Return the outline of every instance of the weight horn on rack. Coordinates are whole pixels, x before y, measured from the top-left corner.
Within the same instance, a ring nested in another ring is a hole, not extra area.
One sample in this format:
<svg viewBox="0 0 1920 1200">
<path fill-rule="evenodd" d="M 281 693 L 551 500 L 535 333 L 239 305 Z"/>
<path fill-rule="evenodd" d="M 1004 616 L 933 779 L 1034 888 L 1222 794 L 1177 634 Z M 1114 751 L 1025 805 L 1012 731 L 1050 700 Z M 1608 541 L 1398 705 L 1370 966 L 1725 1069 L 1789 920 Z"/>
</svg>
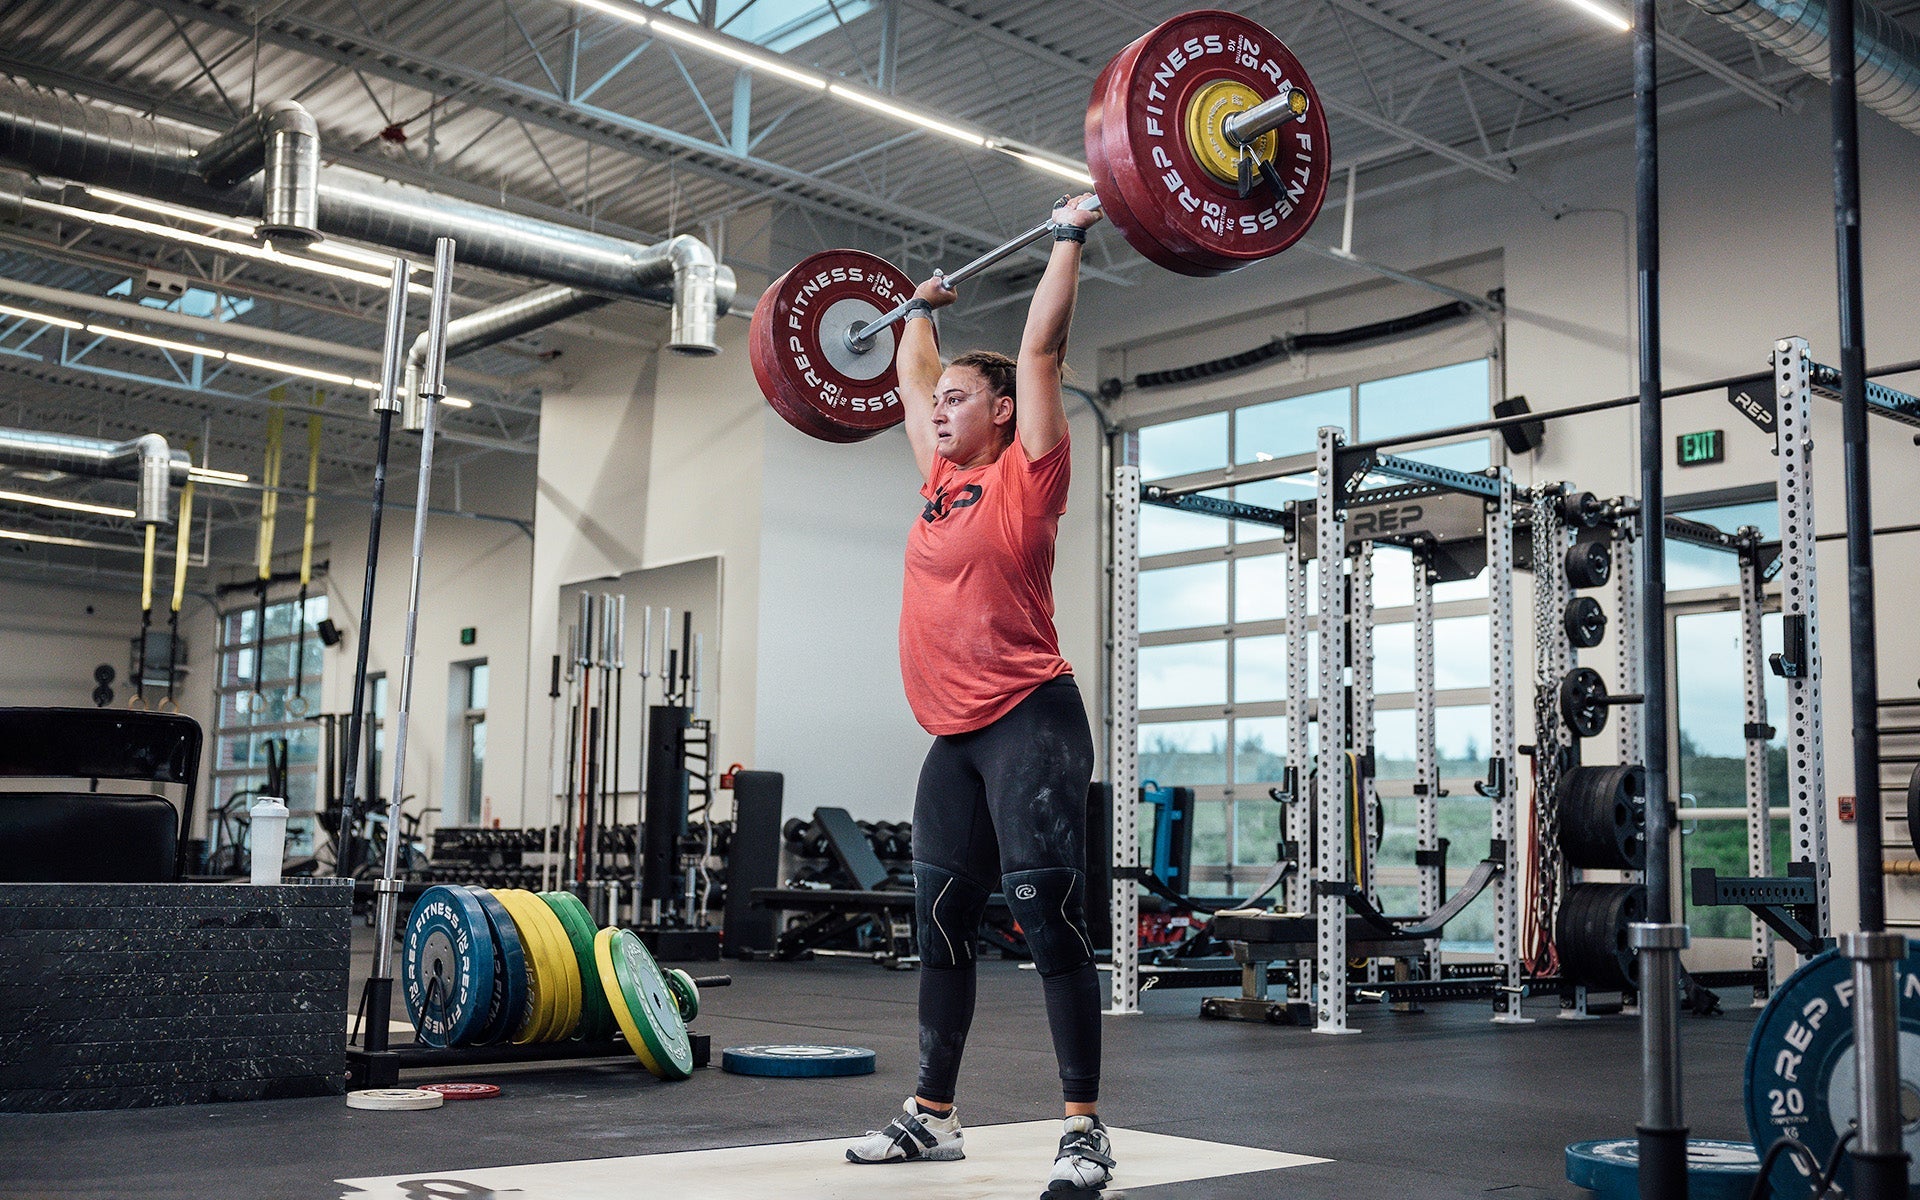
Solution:
<svg viewBox="0 0 1920 1200">
<path fill-rule="evenodd" d="M 1589 596 L 1576 596 L 1569 604 L 1564 615 L 1563 622 L 1570 643 L 1577 648 L 1590 648 L 1598 645 L 1604 638 L 1608 621 L 1605 611 L 1597 600 Z"/>
<path fill-rule="evenodd" d="M 1191 277 L 1221 275 L 1281 253 L 1312 225 L 1324 201 L 1332 164 L 1325 117 L 1315 89 L 1301 64 L 1272 32 L 1236 13 L 1206 9 L 1174 17 L 1125 47 L 1095 81 L 1084 124 L 1084 149 L 1101 208 L 1132 247 L 1157 265 Z M 905 419 L 895 362 L 897 325 L 915 285 L 903 271 L 875 255 L 839 249 L 810 256 L 773 281 L 754 308 L 749 336 L 751 365 L 770 406 L 796 430 L 827 442 L 852 443 L 874 436 Z M 1044 222 L 945 276 L 952 287 L 1052 232 Z"/>
<path fill-rule="evenodd" d="M 1598 587 L 1607 583 L 1611 575 L 1611 551 L 1606 541 L 1599 539 L 1590 539 L 1577 542 L 1566 551 L 1565 568 L 1569 584 L 1576 589 Z"/>
<path fill-rule="evenodd" d="M 1577 667 L 1563 678 L 1558 691 L 1560 712 L 1568 727 L 1578 736 L 1584 738 L 1595 736 L 1605 728 L 1609 706 L 1636 704 L 1644 700 L 1642 693 L 1610 695 L 1603 678 L 1593 668 Z"/>
</svg>

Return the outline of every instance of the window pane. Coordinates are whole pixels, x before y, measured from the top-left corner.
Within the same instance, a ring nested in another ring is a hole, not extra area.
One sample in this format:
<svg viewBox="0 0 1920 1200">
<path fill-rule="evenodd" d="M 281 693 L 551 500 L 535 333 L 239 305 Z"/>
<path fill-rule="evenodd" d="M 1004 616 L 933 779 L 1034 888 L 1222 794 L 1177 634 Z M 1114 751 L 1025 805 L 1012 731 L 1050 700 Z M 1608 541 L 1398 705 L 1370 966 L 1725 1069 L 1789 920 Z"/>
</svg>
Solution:
<svg viewBox="0 0 1920 1200">
<path fill-rule="evenodd" d="M 1223 800 L 1196 801 L 1194 808 L 1194 824 L 1190 863 L 1195 867 L 1224 865 L 1227 857 L 1227 818 L 1228 806 Z M 1223 881 L 1210 881 L 1194 883 L 1193 894 L 1224 894 L 1227 889 Z"/>
<path fill-rule="evenodd" d="M 1486 687 L 1490 679 L 1490 620 L 1487 614 L 1438 620 L 1434 622 L 1435 664 L 1436 689 L 1448 689 Z"/>
<path fill-rule="evenodd" d="M 1435 739 L 1442 778 L 1484 777 L 1487 770 L 1487 754 L 1491 743 L 1489 707 L 1484 705 L 1458 705 L 1437 707 L 1435 717 Z M 1414 711 L 1407 709 L 1376 711 L 1376 768 L 1380 779 L 1410 779 L 1415 777 Z"/>
<path fill-rule="evenodd" d="M 1227 490 L 1228 497 L 1252 505 L 1282 511 L 1286 502 L 1313 498 L 1317 492 L 1314 477 L 1311 472 L 1242 484 Z M 1282 537 L 1282 531 L 1276 527 L 1259 522 L 1233 521 L 1235 542 L 1252 542 Z"/>
<path fill-rule="evenodd" d="M 1226 721 L 1217 720 L 1147 724 L 1139 725 L 1139 775 L 1142 780 L 1153 780 L 1164 786 L 1226 783 Z"/>
<path fill-rule="evenodd" d="M 1147 480 L 1219 469 L 1227 464 L 1227 413 L 1221 412 L 1144 427 L 1139 434 L 1140 465 L 1142 478 Z"/>
<path fill-rule="evenodd" d="M 469 674 L 469 691 L 468 708 L 474 710 L 483 710 L 487 707 L 489 674 L 488 664 L 483 661 L 472 665 Z"/>
<path fill-rule="evenodd" d="M 1243 800 L 1235 803 L 1236 836 L 1235 865 L 1269 865 L 1278 860 L 1279 843 L 1283 840 L 1283 807 L 1266 797 L 1255 800 Z M 1252 890 L 1248 885 L 1254 881 L 1249 877 L 1237 888 L 1243 895 Z"/>
<path fill-rule="evenodd" d="M 1248 463 L 1316 451 L 1318 430 L 1322 426 L 1337 426 L 1345 433 L 1349 425 L 1351 397 L 1348 388 L 1338 388 L 1242 408 L 1235 413 L 1235 457 L 1237 462 Z"/>
<path fill-rule="evenodd" d="M 1373 635 L 1373 649 L 1374 691 L 1378 695 L 1412 692 L 1414 685 L 1413 624 L 1404 622 L 1376 626 Z"/>
<path fill-rule="evenodd" d="M 1213 625 L 1226 625 L 1227 563 L 1223 562 L 1142 571 L 1139 580 L 1139 625 L 1142 632 Z"/>
<path fill-rule="evenodd" d="M 1483 419 L 1489 413 L 1489 381 L 1487 360 L 1483 359 L 1361 384 L 1359 388 L 1360 438 L 1368 440 L 1418 432 Z"/>
<path fill-rule="evenodd" d="M 1739 580 L 1739 561 L 1735 554 L 1668 539 L 1666 579 L 1669 591 L 1714 587 L 1737 587 Z M 1679 511 L 1674 514 L 1730 532 L 1749 525 L 1759 528 L 1763 537 L 1778 537 L 1778 506 L 1772 500 L 1745 504 Z"/>
<path fill-rule="evenodd" d="M 1239 623 L 1281 619 L 1285 617 L 1285 554 L 1272 554 L 1237 559 L 1234 564 L 1234 621 Z"/>
<path fill-rule="evenodd" d="M 1224 704 L 1226 693 L 1226 643 L 1222 641 L 1140 647 L 1139 654 L 1139 706 L 1144 709 Z"/>
<path fill-rule="evenodd" d="M 1270 635 L 1234 639 L 1234 703 L 1281 700 L 1285 698 L 1286 682 L 1286 635 Z"/>
<path fill-rule="evenodd" d="M 1410 552 L 1395 546 L 1376 545 L 1373 552 L 1373 604 L 1376 609 L 1408 606 L 1413 603 L 1413 566 Z"/>
<path fill-rule="evenodd" d="M 1275 783 L 1282 779 L 1287 743 L 1287 719 L 1283 717 L 1239 718 L 1234 722 L 1235 749 L 1234 778 L 1236 783 Z"/>
<path fill-rule="evenodd" d="M 1223 546 L 1227 543 L 1228 522 L 1217 517 L 1167 508 L 1156 505 L 1142 505 L 1140 512 L 1139 535 L 1139 554 L 1144 557 L 1195 549 Z"/>
<path fill-rule="evenodd" d="M 1479 599 L 1486 598 L 1489 594 L 1487 572 L 1483 569 L 1473 577 L 1463 580 L 1436 583 L 1433 588 L 1433 595 L 1436 603 L 1459 600 Z"/>
</svg>

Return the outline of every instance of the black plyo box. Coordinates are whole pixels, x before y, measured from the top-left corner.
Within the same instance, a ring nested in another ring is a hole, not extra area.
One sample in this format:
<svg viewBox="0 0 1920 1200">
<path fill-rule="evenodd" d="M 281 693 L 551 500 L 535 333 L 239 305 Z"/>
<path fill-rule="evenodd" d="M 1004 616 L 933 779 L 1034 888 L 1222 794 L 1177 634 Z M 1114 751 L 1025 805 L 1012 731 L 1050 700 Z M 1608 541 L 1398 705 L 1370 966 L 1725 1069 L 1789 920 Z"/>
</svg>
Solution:
<svg viewBox="0 0 1920 1200">
<path fill-rule="evenodd" d="M 268 887 L 184 884 L 0 884 L 0 1111 L 68 1111 L 343 1093 L 352 892 L 346 881 L 319 880 Z"/>
</svg>

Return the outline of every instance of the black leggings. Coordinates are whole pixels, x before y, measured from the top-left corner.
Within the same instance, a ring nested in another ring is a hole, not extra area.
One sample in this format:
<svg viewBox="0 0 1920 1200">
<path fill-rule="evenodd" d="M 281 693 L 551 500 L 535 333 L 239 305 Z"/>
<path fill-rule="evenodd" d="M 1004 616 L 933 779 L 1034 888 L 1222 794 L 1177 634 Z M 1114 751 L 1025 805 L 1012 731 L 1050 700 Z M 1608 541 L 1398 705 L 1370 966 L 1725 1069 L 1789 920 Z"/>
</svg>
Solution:
<svg viewBox="0 0 1920 1200">
<path fill-rule="evenodd" d="M 919 1002 L 921 1060 L 917 1094 L 930 1101 L 951 1103 L 976 999 L 975 944 L 977 929 L 991 892 L 1000 891 L 1022 929 L 1043 982 L 1048 1018 L 1067 1102 L 1097 1100 L 1100 1047 L 1098 979 L 1086 924 L 1086 816 L 1094 750 L 1085 710 L 1073 677 L 1064 675 L 1040 686 L 993 724 L 971 733 L 937 737 L 921 769 L 912 828 L 921 968 Z"/>
</svg>

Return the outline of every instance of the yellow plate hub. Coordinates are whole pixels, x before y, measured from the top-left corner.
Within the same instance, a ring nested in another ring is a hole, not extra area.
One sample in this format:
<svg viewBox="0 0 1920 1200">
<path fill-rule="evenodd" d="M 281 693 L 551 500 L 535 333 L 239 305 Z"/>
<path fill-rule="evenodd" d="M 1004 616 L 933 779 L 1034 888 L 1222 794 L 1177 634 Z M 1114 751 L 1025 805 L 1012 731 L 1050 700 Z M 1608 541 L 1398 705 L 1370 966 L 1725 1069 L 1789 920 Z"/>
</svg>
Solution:
<svg viewBox="0 0 1920 1200">
<path fill-rule="evenodd" d="M 1197 161 L 1209 172 L 1225 183 L 1237 183 L 1239 150 L 1226 136 L 1225 124 L 1228 119 L 1252 108 L 1265 99 L 1243 82 L 1235 79 L 1219 79 L 1198 88 L 1191 96 L 1186 107 L 1185 126 L 1189 146 Z M 1278 132 L 1270 131 L 1252 142 L 1254 154 L 1270 161 L 1277 151 Z"/>
</svg>

